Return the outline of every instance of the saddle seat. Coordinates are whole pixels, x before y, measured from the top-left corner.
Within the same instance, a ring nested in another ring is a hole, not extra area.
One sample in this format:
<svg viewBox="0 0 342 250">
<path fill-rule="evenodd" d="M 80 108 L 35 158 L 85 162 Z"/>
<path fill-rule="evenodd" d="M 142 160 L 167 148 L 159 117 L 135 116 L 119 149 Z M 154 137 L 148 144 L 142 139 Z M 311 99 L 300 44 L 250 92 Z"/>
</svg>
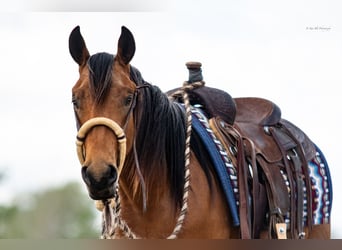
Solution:
<svg viewBox="0 0 342 250">
<path fill-rule="evenodd" d="M 258 124 L 262 126 L 269 126 L 276 125 L 280 121 L 281 117 L 281 110 L 277 105 L 270 101 L 262 98 L 250 97 L 245 97 L 241 98 L 234 98 L 235 103 L 236 105 L 237 113 L 235 117 L 235 122 L 242 123 L 249 123 Z"/>
<path fill-rule="evenodd" d="M 241 97 L 239 98 L 234 98 L 236 106 L 236 114 L 234 123 L 234 127 L 244 136 L 250 138 L 256 145 L 257 150 L 270 162 L 275 162 L 281 160 L 283 156 L 281 150 L 282 149 L 286 151 L 297 146 L 296 143 L 302 149 L 306 160 L 311 160 L 315 155 L 315 149 L 314 145 L 305 133 L 295 125 L 281 117 L 281 109 L 274 103 L 272 101 L 261 98 L 253 97 Z M 279 138 L 277 143 L 270 134 L 269 128 L 272 128 Z M 293 138 L 297 138 L 295 143 Z"/>
</svg>

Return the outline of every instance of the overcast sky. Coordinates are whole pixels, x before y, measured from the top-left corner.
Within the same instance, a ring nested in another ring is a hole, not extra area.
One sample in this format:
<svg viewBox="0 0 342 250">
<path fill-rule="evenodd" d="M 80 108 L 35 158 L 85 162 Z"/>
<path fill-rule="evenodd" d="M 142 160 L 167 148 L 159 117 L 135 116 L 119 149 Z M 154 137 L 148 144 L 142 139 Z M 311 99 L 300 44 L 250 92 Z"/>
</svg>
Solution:
<svg viewBox="0 0 342 250">
<path fill-rule="evenodd" d="M 81 181 L 80 167 L 77 159 L 74 140 L 76 131 L 71 102 L 71 89 L 78 77 L 77 66 L 68 53 L 68 36 L 75 25 L 80 25 L 90 53 L 105 51 L 115 54 L 121 25 L 125 25 L 135 35 L 137 50 L 131 63 L 140 70 L 146 80 L 166 90 L 180 86 L 187 78 L 186 61 L 201 61 L 206 85 L 224 89 L 234 97 L 247 96 L 264 97 L 275 102 L 281 107 L 283 116 L 303 129 L 323 151 L 329 163 L 334 183 L 333 225 L 337 235 L 342 238 L 341 217 L 337 212 L 342 209 L 341 198 L 337 195 L 342 186 L 338 178 L 342 173 L 339 163 L 341 134 L 340 88 L 342 80 L 342 22 L 340 1 L 245 1 L 218 0 L 204 1 L 163 1 L 150 0 L 143 6 L 140 1 L 96 1 L 96 6 L 90 1 L 49 1 L 31 0 L 25 1 L 13 1 L 0 12 L 0 112 L 1 116 L 0 145 L 0 172 L 6 173 L 6 181 L 0 184 L 0 202 L 9 202 L 14 195 L 22 192 L 60 185 L 70 180 Z M 68 12 L 77 11 L 108 11 L 104 12 Z"/>
</svg>

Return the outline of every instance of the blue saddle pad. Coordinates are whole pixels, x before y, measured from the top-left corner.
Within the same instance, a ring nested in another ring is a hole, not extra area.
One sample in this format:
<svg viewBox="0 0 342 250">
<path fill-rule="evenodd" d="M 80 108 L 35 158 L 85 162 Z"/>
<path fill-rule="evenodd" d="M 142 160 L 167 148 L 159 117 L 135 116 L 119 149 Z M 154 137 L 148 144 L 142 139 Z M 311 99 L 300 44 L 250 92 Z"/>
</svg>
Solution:
<svg viewBox="0 0 342 250">
<path fill-rule="evenodd" d="M 219 140 L 218 140 L 209 126 L 208 120 L 201 110 L 197 108 L 192 108 L 192 127 L 194 132 L 198 134 L 202 142 L 208 153 L 216 171 L 216 173 L 221 184 L 228 206 L 229 206 L 234 226 L 238 226 L 240 224 L 238 210 L 238 201 L 237 197 L 238 193 L 237 186 L 237 176 L 236 171 Z"/>
</svg>

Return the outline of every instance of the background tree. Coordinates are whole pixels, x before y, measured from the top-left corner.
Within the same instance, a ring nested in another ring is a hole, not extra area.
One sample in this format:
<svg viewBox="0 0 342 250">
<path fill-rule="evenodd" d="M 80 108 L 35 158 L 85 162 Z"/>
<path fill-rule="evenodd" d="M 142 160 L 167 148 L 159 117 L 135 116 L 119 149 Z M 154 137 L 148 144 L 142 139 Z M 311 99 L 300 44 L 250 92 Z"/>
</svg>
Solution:
<svg viewBox="0 0 342 250">
<path fill-rule="evenodd" d="M 61 187 L 49 189 L 38 193 L 21 195 L 14 200 L 13 205 L 9 206 L 0 206 L 0 238 L 98 238 L 100 234 L 100 220 L 99 213 L 95 210 L 93 201 L 89 199 L 82 186 L 78 183 L 69 183 Z"/>
</svg>

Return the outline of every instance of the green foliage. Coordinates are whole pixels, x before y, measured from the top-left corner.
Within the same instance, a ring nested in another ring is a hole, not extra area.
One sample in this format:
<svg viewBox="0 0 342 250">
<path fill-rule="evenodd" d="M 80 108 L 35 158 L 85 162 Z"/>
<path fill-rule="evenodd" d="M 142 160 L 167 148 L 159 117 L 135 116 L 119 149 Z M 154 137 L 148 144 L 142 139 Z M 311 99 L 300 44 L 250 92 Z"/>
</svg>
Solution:
<svg viewBox="0 0 342 250">
<path fill-rule="evenodd" d="M 49 189 L 39 193 L 32 194 L 28 194 L 19 197 L 14 201 L 14 205 L 8 206 L 0 206 L 0 238 L 34 238 L 38 239 L 51 238 L 98 238 L 100 234 L 99 218 L 94 206 L 94 202 L 88 198 L 87 194 L 83 190 L 78 183 L 69 183 L 62 187 L 58 188 Z"/>
</svg>

